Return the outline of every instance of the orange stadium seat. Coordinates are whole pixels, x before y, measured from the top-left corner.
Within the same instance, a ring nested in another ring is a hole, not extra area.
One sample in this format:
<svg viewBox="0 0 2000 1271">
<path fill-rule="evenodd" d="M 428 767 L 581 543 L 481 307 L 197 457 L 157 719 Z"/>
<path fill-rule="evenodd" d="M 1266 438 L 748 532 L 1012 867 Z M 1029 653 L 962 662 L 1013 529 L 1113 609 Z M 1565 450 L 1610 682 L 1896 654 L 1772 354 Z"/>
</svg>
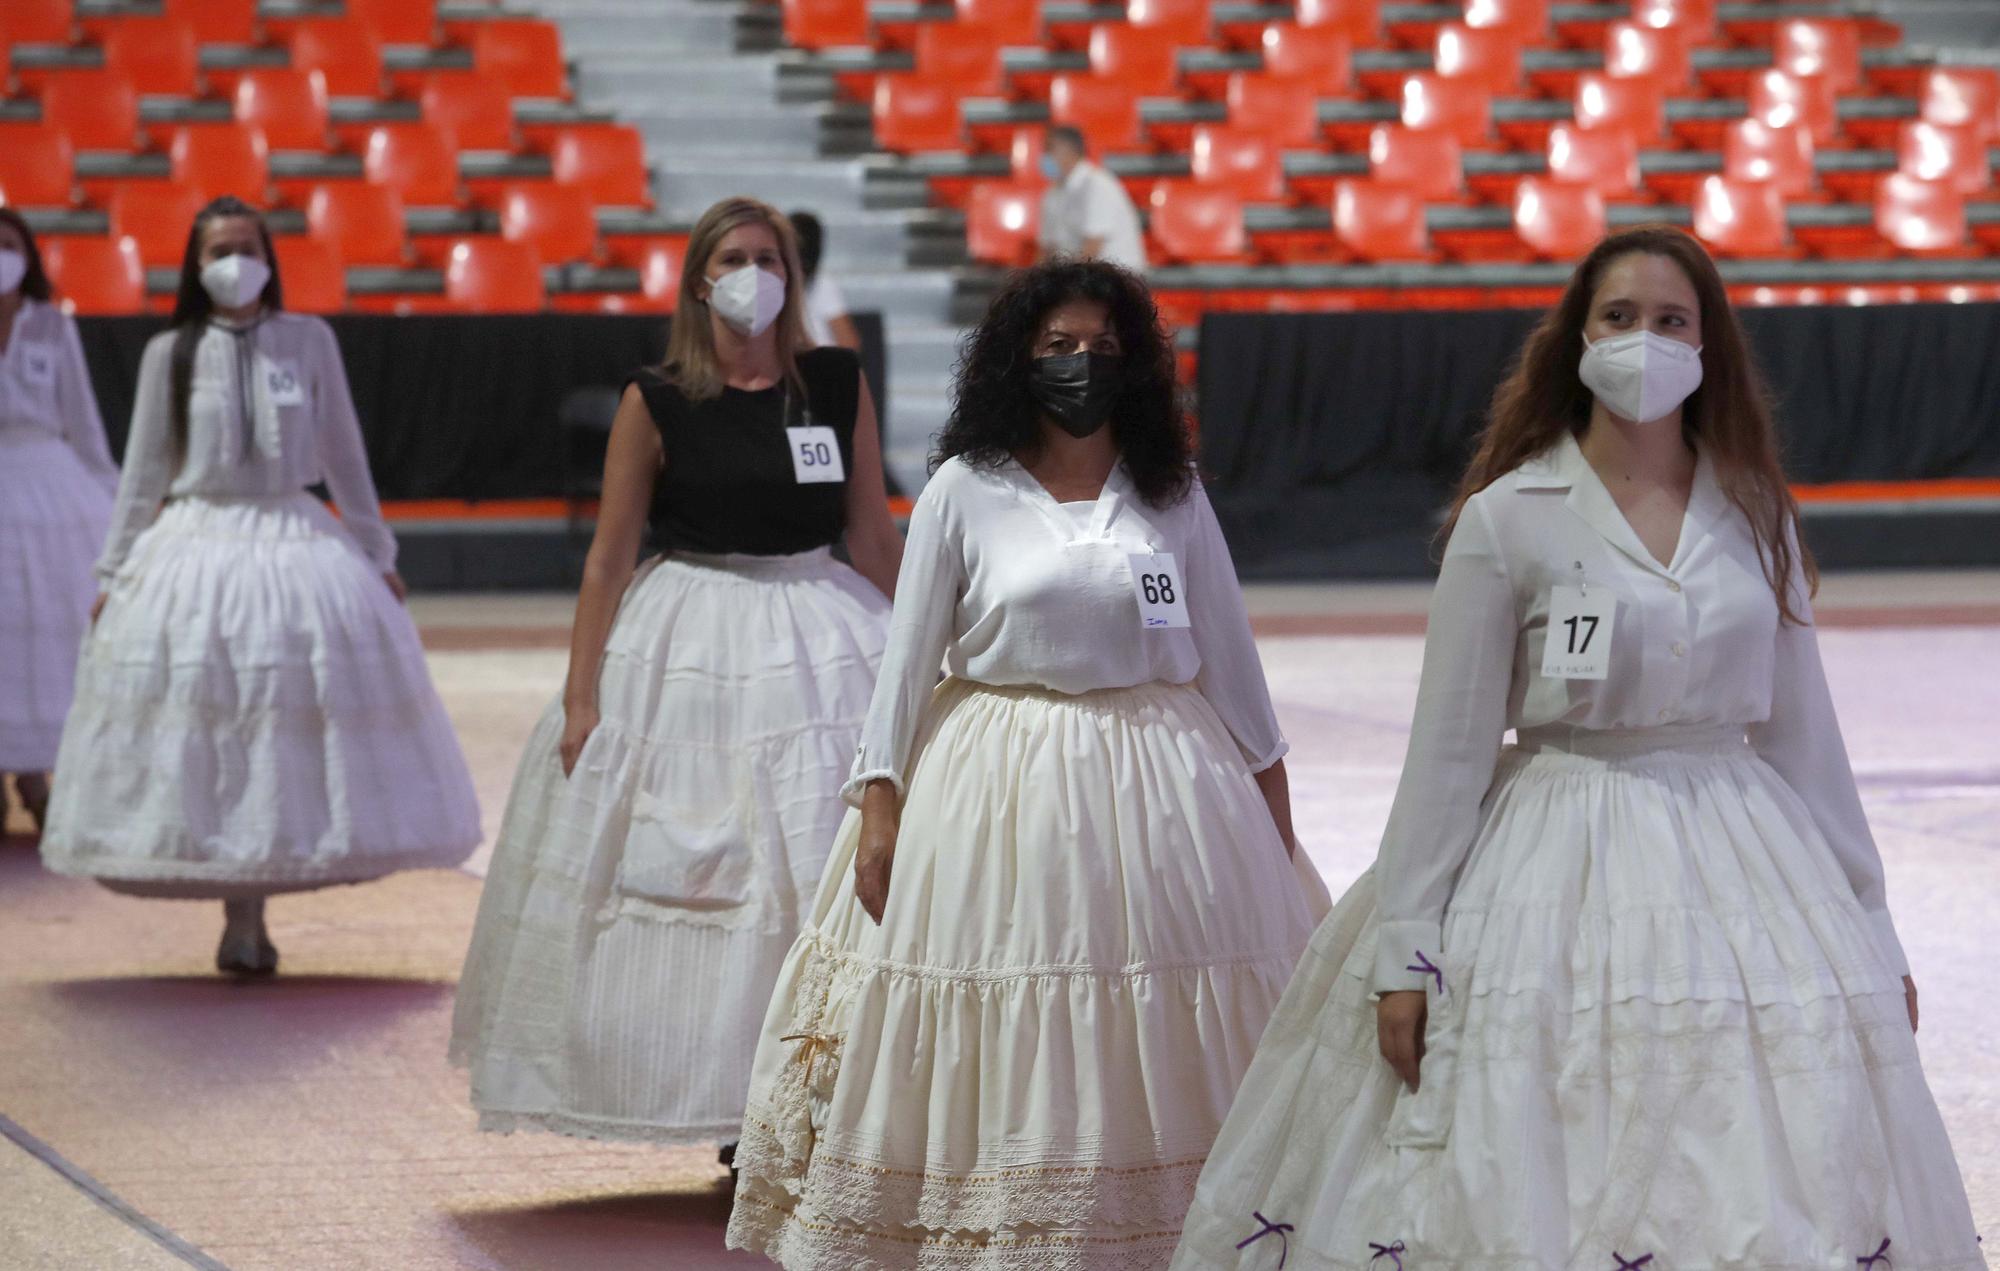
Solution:
<svg viewBox="0 0 2000 1271">
<path fill-rule="evenodd" d="M 1514 229 L 1523 242 L 1539 256 L 1556 260 L 1569 260 L 1587 253 L 1606 233 L 1607 223 L 1604 201 L 1595 189 L 1587 185 L 1529 176 L 1517 184 L 1513 206 Z"/>
<path fill-rule="evenodd" d="M 347 308 L 347 290 L 343 262 L 331 244 L 318 239 L 299 235 L 282 235 L 272 239 L 286 308 L 305 313 L 335 313 Z"/>
<path fill-rule="evenodd" d="M 1877 190 L 1875 221 L 1878 232 L 1899 250 L 1921 253 L 1947 251 L 1964 246 L 1967 234 L 1967 221 L 1963 196 L 1944 181 L 1926 181 L 1899 171 L 1883 179 Z"/>
<path fill-rule="evenodd" d="M 1041 159 L 1045 149 L 1046 129 L 1037 126 L 1015 128 L 1009 142 L 1009 165 L 1013 184 L 1041 189 L 1049 183 L 1041 168 Z"/>
<path fill-rule="evenodd" d="M 1432 73 L 1417 73 L 1404 78 L 1401 97 L 1401 122 L 1410 129 L 1440 129 L 1451 133 L 1464 145 L 1476 146 L 1488 141 L 1492 132 L 1491 97 L 1483 86 L 1473 80 L 1448 78 Z"/>
<path fill-rule="evenodd" d="M 75 37 L 76 30 L 73 0 L 8 0 L 0 10 L 0 45 L 8 46 L 17 43 L 67 44 Z"/>
<path fill-rule="evenodd" d="M 1034 46 L 1042 43 L 1043 25 L 1040 0 L 956 0 L 956 13 L 958 22 L 977 24 L 991 29 L 1005 46 Z"/>
<path fill-rule="evenodd" d="M 197 93 L 200 81 L 198 44 L 192 28 L 171 17 L 124 17 L 110 28 L 103 43 L 105 68 L 125 76 L 141 95 L 191 96 Z"/>
<path fill-rule="evenodd" d="M 1190 155 L 1192 178 L 1198 184 L 1232 190 L 1243 202 L 1270 202 L 1282 199 L 1285 189 L 1281 150 L 1268 136 L 1260 132 L 1204 125 L 1193 131 Z"/>
<path fill-rule="evenodd" d="M 1140 96 L 1164 96 L 1173 94 L 1178 80 L 1178 45 L 1167 32 L 1121 23 L 1105 23 L 1093 27 L 1086 45 L 1091 72 L 1109 82 L 1115 83 Z"/>
<path fill-rule="evenodd" d="M 122 183 L 113 188 L 108 203 L 111 234 L 128 238 L 135 243 L 141 259 L 148 266 L 175 266 L 181 264 L 194 218 L 208 198 L 202 191 L 171 181 L 147 180 Z"/>
<path fill-rule="evenodd" d="M 163 14 L 187 25 L 200 44 L 228 44 L 253 45 L 259 41 L 259 23 L 256 0 L 164 0 Z"/>
<path fill-rule="evenodd" d="M 1549 0 L 1467 0 L 1464 12 L 1464 22 L 1470 28 L 1507 31 L 1520 43 L 1531 45 L 1542 43 L 1548 32 L 1550 15 Z"/>
<path fill-rule="evenodd" d="M 145 270 L 137 244 L 128 238 L 50 236 L 40 243 L 51 282 L 59 300 L 81 314 L 135 314 L 143 308 L 145 296 Z"/>
<path fill-rule="evenodd" d="M 1294 20 L 1300 25 L 1320 29 L 1334 29 L 1345 35 L 1352 46 L 1372 48 L 1382 43 L 1384 38 L 1379 0 L 1298 0 Z"/>
<path fill-rule="evenodd" d="M 138 143 L 138 95 L 127 78 L 116 71 L 66 71 L 50 78 L 41 95 L 42 121 L 63 131 L 77 150 L 132 150 Z"/>
<path fill-rule="evenodd" d="M 1422 260 L 1429 256 L 1422 193 L 1410 187 L 1371 180 L 1343 179 L 1336 184 L 1332 215 L 1334 231 L 1341 245 L 1358 257 L 1370 262 Z"/>
<path fill-rule="evenodd" d="M 1466 194 L 1461 145 L 1455 135 L 1446 129 L 1412 129 L 1399 124 L 1381 124 L 1371 130 L 1369 144 L 1370 176 L 1378 183 L 1412 189 L 1425 201 L 1450 202 Z"/>
<path fill-rule="evenodd" d="M 504 188 L 498 203 L 499 229 L 503 238 L 531 245 L 542 260 L 555 263 L 590 260 L 597 252 L 597 229 L 593 204 L 584 189 L 540 182 L 512 184 Z"/>
<path fill-rule="evenodd" d="M 1643 148 L 1664 140 L 1666 130 L 1665 92 L 1659 81 L 1646 77 L 1617 77 L 1596 73 L 1587 73 L 1579 77 L 1574 97 L 1574 122 L 1583 128 L 1617 128 L 1629 132 Z"/>
<path fill-rule="evenodd" d="M 448 303 L 457 310 L 474 313 L 539 312 L 547 306 L 547 294 L 540 260 L 531 245 L 500 238 L 469 238 L 456 241 L 450 250 L 445 271 L 445 289 Z"/>
<path fill-rule="evenodd" d="M 66 133 L 46 123 L 0 123 L 0 188 L 7 204 L 19 207 L 67 207 L 74 197 L 74 150 Z"/>
<path fill-rule="evenodd" d="M 261 68 L 244 72 L 238 82 L 234 97 L 234 116 L 240 123 L 261 129 L 271 150 L 323 151 L 329 148 L 328 96 L 323 73 L 316 70 Z"/>
<path fill-rule="evenodd" d="M 1191 263 L 1212 263 L 1240 260 L 1248 247 L 1241 199 L 1229 189 L 1176 181 L 1164 181 L 1155 186 L 1151 198 L 1150 234 L 1163 251 L 1171 259 Z"/>
<path fill-rule="evenodd" d="M 1094 153 L 1133 150 L 1141 143 L 1141 125 L 1138 95 L 1123 86 L 1103 81 L 1089 75 L 1059 74 L 1050 83 L 1051 122 L 1076 127 L 1085 137 L 1087 146 Z"/>
<path fill-rule="evenodd" d="M 1693 67 L 1689 42 L 1684 32 L 1677 28 L 1659 28 L 1632 21 L 1617 21 L 1606 25 L 1604 73 L 1614 78 L 1647 78 L 1673 89 L 1685 88 L 1693 81 Z"/>
<path fill-rule="evenodd" d="M 350 20 L 358 21 L 371 29 L 382 44 L 432 45 L 438 41 L 438 20 L 436 0 L 346 0 L 346 10 Z"/>
<path fill-rule="evenodd" d="M 1767 256 L 1783 254 L 1789 245 L 1783 192 L 1771 181 L 1744 182 L 1712 174 L 1701 181 L 1692 204 L 1694 233 L 1718 253 L 1730 256 Z"/>
<path fill-rule="evenodd" d="M 1837 110 L 1837 96 L 1832 82 L 1820 76 L 1800 76 L 1775 68 L 1752 75 L 1748 96 L 1748 115 L 1773 126 L 1802 122 L 1817 143 L 1823 144 L 1837 140 L 1840 131 Z"/>
<path fill-rule="evenodd" d="M 1548 173 L 1552 178 L 1591 186 L 1605 199 L 1619 199 L 1633 196 L 1640 187 L 1639 148 L 1635 138 L 1621 129 L 1608 127 L 1588 129 L 1572 124 L 1558 124 L 1551 130 L 1547 147 Z"/>
<path fill-rule="evenodd" d="M 839 46 L 866 45 L 869 41 L 869 24 L 867 0 L 783 0 L 782 8 L 784 31 L 787 42 L 798 47 L 814 50 Z"/>
<path fill-rule="evenodd" d="M 1004 81 L 1000 40 L 992 30 L 981 26 L 959 23 L 927 23 L 918 29 L 915 42 L 915 74 L 938 83 L 955 85 L 962 96 L 995 96 L 1001 92 Z"/>
<path fill-rule="evenodd" d="M 987 182 L 977 185 L 971 190 L 966 209 L 968 250 L 974 261 L 1015 268 L 1033 262 L 1038 242 L 1041 190 L 1006 182 Z"/>
<path fill-rule="evenodd" d="M 1510 29 L 1476 28 L 1454 23 L 1440 26 L 1436 34 L 1434 48 L 1434 66 L 1438 75 L 1451 79 L 1472 81 L 1482 85 L 1490 94 L 1511 95 L 1521 87 L 1521 51 L 1517 36 Z"/>
<path fill-rule="evenodd" d="M 550 148 L 552 175 L 557 182 L 585 190 L 596 204 L 611 206 L 650 206 L 652 201 L 642 135 L 635 128 L 612 125 L 595 125 L 558 131 Z"/>
<path fill-rule="evenodd" d="M 306 203 L 306 218 L 310 235 L 331 245 L 345 264 L 396 266 L 405 264 L 408 258 L 404 207 L 396 192 L 387 186 L 344 180 L 315 186 Z"/>
<path fill-rule="evenodd" d="M 1773 29 L 1773 64 L 1778 69 L 1799 76 L 1821 75 L 1832 84 L 1836 93 L 1850 92 L 1862 84 L 1861 35 L 1859 24 L 1851 20 L 1799 18 L 1780 22 Z"/>
<path fill-rule="evenodd" d="M 1353 90 L 1351 44 L 1344 32 L 1332 27 L 1309 27 L 1288 23 L 1273 23 L 1265 27 L 1261 36 L 1264 70 L 1269 74 L 1310 83 L 1316 93 L 1323 96 L 1348 96 Z"/>
<path fill-rule="evenodd" d="M 1966 67 L 1941 67 L 1930 70 L 1926 76 L 1921 104 L 1922 117 L 1932 122 L 1948 125 L 1972 125 L 1989 141 L 2000 137 L 2000 70 Z"/>
<path fill-rule="evenodd" d="M 1712 40 L 1717 32 L 1716 0 L 1634 0 L 1631 10 L 1632 19 L 1649 27 L 1678 29 L 1691 44 Z"/>
<path fill-rule="evenodd" d="M 1264 134 L 1281 148 L 1300 148 L 1314 145 L 1319 138 L 1318 95 L 1311 82 L 1274 75 L 1239 72 L 1229 78 L 1226 98 L 1229 124 L 1234 129 Z"/>
<path fill-rule="evenodd" d="M 499 80 L 514 97 L 558 98 L 567 97 L 566 70 L 562 55 L 559 29 L 553 23 L 530 19 L 494 18 L 472 24 L 471 46 L 476 74 Z"/>
<path fill-rule="evenodd" d="M 1126 19 L 1133 25 L 1162 31 L 1181 45 L 1187 47 L 1201 47 L 1210 44 L 1212 25 L 1209 0 L 1126 0 Z"/>
<path fill-rule="evenodd" d="M 455 205 L 460 199 L 457 152 L 439 131 L 428 123 L 396 123 L 379 125 L 370 131 L 364 158 L 366 180 L 391 187 L 407 205 Z"/>
<path fill-rule="evenodd" d="M 371 29 L 359 24 L 337 19 L 310 19 L 297 22 L 289 36 L 291 64 L 295 69 L 321 71 L 330 96 L 379 97 L 383 90 L 383 66 L 380 42 Z"/>
<path fill-rule="evenodd" d="M 1817 186 L 1814 143 L 1809 129 L 1801 122 L 1773 126 L 1752 117 L 1733 121 L 1726 130 L 1724 140 L 1724 176 L 1734 182 L 1771 182 L 1785 198 L 1801 198 L 1810 195 Z"/>
<path fill-rule="evenodd" d="M 637 270 L 640 278 L 640 293 L 646 307 L 655 311 L 672 313 L 676 309 L 687 244 L 685 237 L 648 237 L 635 248 L 628 250 L 621 260 Z"/>
<path fill-rule="evenodd" d="M 459 150 L 514 150 L 517 140 L 512 98 L 503 85 L 480 75 L 446 71 L 428 75 L 418 96 L 424 121 L 438 128 Z"/>
<path fill-rule="evenodd" d="M 255 206 L 269 202 L 269 166 L 267 141 L 261 130 L 241 123 L 192 125 L 176 129 L 169 148 L 173 181 L 211 196 L 234 195 Z"/>
<path fill-rule="evenodd" d="M 1994 185 L 1991 162 L 1984 139 L 1973 124 L 1949 125 L 1918 120 L 1905 123 L 1899 132 L 1898 170 L 1922 180 L 1943 182 L 1964 196 L 1983 193 Z"/>
<path fill-rule="evenodd" d="M 872 112 L 875 136 L 879 144 L 890 150 L 907 152 L 958 150 L 964 144 L 959 94 L 954 86 L 911 74 L 881 75 L 876 79 Z"/>
</svg>

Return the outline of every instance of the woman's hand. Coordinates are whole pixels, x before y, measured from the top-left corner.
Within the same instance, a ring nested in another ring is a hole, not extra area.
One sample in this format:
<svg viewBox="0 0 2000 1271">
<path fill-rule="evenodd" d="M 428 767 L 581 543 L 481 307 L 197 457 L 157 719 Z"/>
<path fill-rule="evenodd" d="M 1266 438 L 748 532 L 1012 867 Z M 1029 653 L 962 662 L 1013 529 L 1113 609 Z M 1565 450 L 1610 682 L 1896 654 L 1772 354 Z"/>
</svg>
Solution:
<svg viewBox="0 0 2000 1271">
<path fill-rule="evenodd" d="M 598 709 L 594 704 L 576 705 L 566 704 L 564 710 L 564 728 L 559 750 L 563 772 L 566 778 L 572 775 L 588 740 L 600 721 Z"/>
<path fill-rule="evenodd" d="M 398 572 L 392 570 L 383 574 L 384 581 L 399 603 L 406 601 L 408 590 L 406 585 Z"/>
<path fill-rule="evenodd" d="M 108 600 L 108 592 L 100 592 L 96 597 L 89 611 L 89 624 L 94 627 L 106 605 Z"/>
<path fill-rule="evenodd" d="M 1919 1006 L 1918 991 L 1912 976 L 1907 975 L 1903 977 L 1906 998 L 1906 1004 L 1913 1033 L 1917 1032 L 1919 1024 Z"/>
<path fill-rule="evenodd" d="M 860 833 L 855 862 L 855 893 L 864 910 L 877 925 L 881 924 L 886 907 L 900 818 L 894 786 L 885 779 L 869 782 L 863 796 Z"/>
<path fill-rule="evenodd" d="M 1378 1044 L 1382 1056 L 1413 1093 L 1418 1090 L 1427 1016 L 1427 998 L 1425 992 L 1405 990 L 1381 993 L 1377 1002 Z"/>
</svg>

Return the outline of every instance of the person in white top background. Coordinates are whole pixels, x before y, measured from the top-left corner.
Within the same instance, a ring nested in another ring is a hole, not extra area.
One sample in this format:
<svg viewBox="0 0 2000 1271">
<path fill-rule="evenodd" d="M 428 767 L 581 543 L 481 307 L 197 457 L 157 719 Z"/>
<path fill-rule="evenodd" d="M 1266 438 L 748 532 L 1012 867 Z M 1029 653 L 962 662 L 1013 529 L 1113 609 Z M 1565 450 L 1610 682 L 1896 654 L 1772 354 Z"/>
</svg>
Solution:
<svg viewBox="0 0 2000 1271">
<path fill-rule="evenodd" d="M 968 340 L 934 475 L 914 509 L 882 668 L 844 795 L 851 802 L 815 906 L 778 983 L 757 1053 L 728 1240 L 791 1267 L 972 1265 L 1040 1271 L 1163 1266 L 1170 1256 L 1201 1162 L 1316 915 L 1297 870 L 1280 734 L 1227 548 L 1194 470 L 1167 337 L 1142 282 L 1105 262 L 1062 261 L 1017 274 Z"/>
<path fill-rule="evenodd" d="M 1819 658 L 1811 605 L 1816 576 L 1778 460 L 1777 437 L 1749 349 L 1712 261 L 1687 233 L 1654 226 L 1612 236 L 1585 258 L 1501 389 L 1447 529 L 1409 751 L 1379 857 L 1321 927 L 1262 1044 L 1201 1183 L 1176 1268 L 1617 1268 L 1976 1268 L 1984 1266 L 1954 1154 L 1918 1060 L 1918 1003 Z"/>
<path fill-rule="evenodd" d="M 144 349 L 113 524 L 97 570 L 102 586 L 79 666 L 76 698 L 62 735 L 42 856 L 48 868 L 140 896 L 224 900 L 226 917 L 217 969 L 248 976 L 274 973 L 278 959 L 263 917 L 266 895 L 373 879 L 400 869 L 461 863 L 482 836 L 476 798 L 454 731 L 432 686 L 395 566 L 395 541 L 382 520 L 335 335 L 321 318 L 287 314 L 264 220 L 243 202 L 227 196 L 205 205 L 190 230 L 171 327 Z M 323 478 L 339 509 L 339 519 L 305 489 Z"/>
<path fill-rule="evenodd" d="M 800 262 L 805 278 L 803 317 L 807 334 L 813 345 L 820 347 L 834 346 L 859 351 L 862 337 L 849 315 L 848 303 L 838 285 L 820 270 L 825 244 L 824 226 L 817 216 L 807 211 L 796 211 L 787 216 L 797 239 Z"/>
<path fill-rule="evenodd" d="M 1061 255 L 1103 260 L 1142 273 L 1147 264 L 1139 215 L 1118 177 L 1088 158 L 1084 137 L 1078 129 L 1067 125 L 1048 129 L 1042 167 L 1051 184 L 1044 196 L 1039 240 L 1042 260 Z"/>
<path fill-rule="evenodd" d="M 50 796 L 47 782 L 73 692 L 76 661 L 95 591 L 91 563 L 108 527 L 119 472 L 112 460 L 75 322 L 52 303 L 52 293 L 33 234 L 19 211 L 0 206 L 0 776 L 12 774 L 19 799 L 40 829 Z"/>
</svg>

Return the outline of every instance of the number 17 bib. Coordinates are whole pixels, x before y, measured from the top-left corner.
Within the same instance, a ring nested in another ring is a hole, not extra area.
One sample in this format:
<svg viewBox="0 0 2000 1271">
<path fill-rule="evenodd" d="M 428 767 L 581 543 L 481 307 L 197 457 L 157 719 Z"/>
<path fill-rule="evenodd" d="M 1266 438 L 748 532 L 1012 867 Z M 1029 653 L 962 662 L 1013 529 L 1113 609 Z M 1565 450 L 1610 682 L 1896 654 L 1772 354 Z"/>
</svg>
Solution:
<svg viewBox="0 0 2000 1271">
<path fill-rule="evenodd" d="M 1542 675 L 1547 678 L 1603 681 L 1608 677 L 1610 652 L 1617 601 L 1615 593 L 1602 587 L 1595 589 L 1555 586 L 1551 593 Z"/>
</svg>

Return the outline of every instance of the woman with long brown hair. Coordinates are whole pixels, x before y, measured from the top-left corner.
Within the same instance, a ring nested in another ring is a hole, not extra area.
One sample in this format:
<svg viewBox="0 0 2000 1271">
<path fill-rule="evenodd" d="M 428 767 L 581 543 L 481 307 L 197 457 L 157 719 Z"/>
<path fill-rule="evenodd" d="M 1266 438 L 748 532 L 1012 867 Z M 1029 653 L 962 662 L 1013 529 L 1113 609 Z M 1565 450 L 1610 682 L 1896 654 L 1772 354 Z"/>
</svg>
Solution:
<svg viewBox="0 0 2000 1271">
<path fill-rule="evenodd" d="M 852 351 L 809 348 L 802 319 L 803 277 L 791 225 L 768 205 L 740 197 L 711 206 L 692 233 L 665 364 L 634 375 L 612 422 L 599 516 L 575 613 L 567 686 L 530 739 L 515 780 L 460 984 L 451 1054 L 471 1069 L 472 1098 L 484 1130 L 541 1129 L 585 1137 L 666 1143 L 733 1142 L 742 1117 L 757 1031 L 780 966 L 809 904 L 843 810 L 839 794 L 883 650 L 902 542 L 888 514 L 874 410 Z M 638 564 L 649 518 L 658 554 Z M 853 568 L 830 555 L 844 541 Z"/>
<path fill-rule="evenodd" d="M 1201 1183 L 1176 1268 L 1293 1268 L 1822 1267 L 1975 1268 L 1983 1265 L 1952 1150 L 1917 1059 L 1917 993 L 1886 905 L 1883 875 L 1842 744 L 1811 624 L 1814 581 L 1757 371 L 1713 263 L 1690 236 L 1667 227 L 1609 237 L 1582 262 L 1502 387 L 1452 513 L 1404 775 L 1377 861 L 1323 924 L 1269 1028 Z"/>
</svg>

